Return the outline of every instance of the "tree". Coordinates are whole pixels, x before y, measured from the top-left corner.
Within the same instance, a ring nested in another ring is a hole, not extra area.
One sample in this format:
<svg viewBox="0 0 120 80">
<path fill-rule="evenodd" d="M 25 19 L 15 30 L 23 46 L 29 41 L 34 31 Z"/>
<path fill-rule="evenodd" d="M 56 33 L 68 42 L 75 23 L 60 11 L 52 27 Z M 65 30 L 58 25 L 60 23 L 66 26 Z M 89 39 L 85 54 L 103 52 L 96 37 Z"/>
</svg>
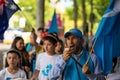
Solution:
<svg viewBox="0 0 120 80">
<path fill-rule="evenodd" d="M 85 46 L 88 50 L 88 25 L 87 21 L 86 8 L 85 4 L 86 0 L 82 0 L 82 10 L 83 22 L 83 26 L 82 24 L 84 36 L 85 40 Z"/>
<path fill-rule="evenodd" d="M 37 29 L 39 27 L 44 28 L 44 13 L 45 9 L 44 11 L 45 1 L 43 0 L 37 0 L 37 8 L 36 19 L 37 19 L 36 23 L 37 21 L 36 25 Z"/>
<path fill-rule="evenodd" d="M 78 13 L 78 9 L 77 0 L 73 0 L 74 4 L 74 12 L 73 10 L 74 14 L 74 25 L 76 29 L 77 27 L 77 23 Z"/>
</svg>

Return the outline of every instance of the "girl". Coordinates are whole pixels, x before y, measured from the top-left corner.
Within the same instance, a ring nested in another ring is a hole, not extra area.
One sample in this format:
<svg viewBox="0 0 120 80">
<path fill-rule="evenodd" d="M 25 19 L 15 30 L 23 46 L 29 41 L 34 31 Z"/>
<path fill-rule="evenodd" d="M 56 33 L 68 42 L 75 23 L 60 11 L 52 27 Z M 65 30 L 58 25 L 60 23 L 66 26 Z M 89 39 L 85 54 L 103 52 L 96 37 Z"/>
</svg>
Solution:
<svg viewBox="0 0 120 80">
<path fill-rule="evenodd" d="M 11 50 L 7 52 L 7 67 L 4 69 L 0 71 L 0 79 L 3 80 L 8 80 L 12 79 L 21 78 L 26 79 L 26 75 L 24 71 L 19 68 L 18 65 L 20 59 L 19 58 L 21 57 L 19 52 L 17 50 L 13 49 L 11 49 Z"/>
<path fill-rule="evenodd" d="M 28 73 L 30 70 L 30 65 L 28 57 L 28 53 L 27 53 L 24 45 L 24 41 L 22 37 L 15 37 L 15 39 L 14 39 L 12 44 L 11 47 L 12 48 L 13 48 L 19 51 L 21 56 L 21 61 L 19 63 L 19 67 L 24 70 L 25 70 L 27 77 L 28 79 Z"/>
</svg>

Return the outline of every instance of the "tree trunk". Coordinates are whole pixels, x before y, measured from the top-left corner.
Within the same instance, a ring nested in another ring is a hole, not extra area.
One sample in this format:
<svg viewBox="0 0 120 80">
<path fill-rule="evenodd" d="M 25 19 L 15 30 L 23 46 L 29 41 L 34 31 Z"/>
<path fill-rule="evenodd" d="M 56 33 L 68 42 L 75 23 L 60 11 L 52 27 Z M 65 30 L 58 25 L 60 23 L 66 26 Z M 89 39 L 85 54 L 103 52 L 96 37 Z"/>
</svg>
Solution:
<svg viewBox="0 0 120 80">
<path fill-rule="evenodd" d="M 44 9 L 45 1 L 43 0 L 37 0 L 37 10 L 36 14 L 37 12 L 36 17 L 36 27 L 39 28 L 39 27 L 44 28 Z"/>
<path fill-rule="evenodd" d="M 77 23 L 78 11 L 77 0 L 73 0 L 74 2 L 74 25 L 76 29 L 77 27 Z"/>
<path fill-rule="evenodd" d="M 84 45 L 86 48 L 87 50 L 88 48 L 88 28 L 87 17 L 86 13 L 85 0 L 82 0 L 82 10 L 83 22 L 83 31 L 85 43 Z"/>
<path fill-rule="evenodd" d="M 90 0 L 91 9 L 90 18 L 90 31 L 92 31 L 93 27 L 94 18 L 93 7 L 93 0 Z"/>
</svg>

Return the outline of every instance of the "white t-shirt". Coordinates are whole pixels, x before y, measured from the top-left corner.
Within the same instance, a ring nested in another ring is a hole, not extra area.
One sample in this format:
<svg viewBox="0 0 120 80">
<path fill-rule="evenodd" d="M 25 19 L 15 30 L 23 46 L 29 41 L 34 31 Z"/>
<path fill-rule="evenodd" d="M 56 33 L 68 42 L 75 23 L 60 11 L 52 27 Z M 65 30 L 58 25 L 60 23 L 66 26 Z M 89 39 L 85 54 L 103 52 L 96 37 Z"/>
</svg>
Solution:
<svg viewBox="0 0 120 80">
<path fill-rule="evenodd" d="M 36 63 L 36 68 L 35 69 L 40 71 L 39 74 L 38 78 L 40 79 L 38 80 L 47 80 L 48 74 L 51 69 L 52 69 L 55 64 L 57 58 L 59 54 L 56 54 L 52 56 L 49 55 L 45 52 L 41 53 L 38 55 L 38 57 Z"/>
<path fill-rule="evenodd" d="M 110 73 L 112 74 L 108 74 L 106 80 L 120 80 L 120 74 L 118 73 Z"/>
<path fill-rule="evenodd" d="M 41 40 L 39 37 L 37 37 L 36 41 L 39 45 Z"/>
<path fill-rule="evenodd" d="M 1 70 L 0 73 L 0 80 L 7 80 L 7 78 L 11 79 L 15 78 L 13 79 L 17 78 L 21 78 L 26 79 L 26 75 L 25 71 L 24 71 L 20 69 L 18 70 L 19 71 L 14 74 L 11 74 L 6 67 L 5 69 Z"/>
</svg>

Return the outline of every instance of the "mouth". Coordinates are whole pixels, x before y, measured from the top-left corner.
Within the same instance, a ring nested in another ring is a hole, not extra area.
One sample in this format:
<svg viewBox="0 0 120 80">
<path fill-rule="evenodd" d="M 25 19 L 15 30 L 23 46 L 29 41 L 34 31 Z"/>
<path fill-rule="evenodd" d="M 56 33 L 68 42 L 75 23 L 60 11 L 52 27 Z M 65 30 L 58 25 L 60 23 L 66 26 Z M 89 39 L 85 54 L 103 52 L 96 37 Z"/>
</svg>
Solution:
<svg viewBox="0 0 120 80">
<path fill-rule="evenodd" d="M 70 48 L 71 51 L 75 50 L 74 49 L 74 45 L 71 45 Z"/>
</svg>

